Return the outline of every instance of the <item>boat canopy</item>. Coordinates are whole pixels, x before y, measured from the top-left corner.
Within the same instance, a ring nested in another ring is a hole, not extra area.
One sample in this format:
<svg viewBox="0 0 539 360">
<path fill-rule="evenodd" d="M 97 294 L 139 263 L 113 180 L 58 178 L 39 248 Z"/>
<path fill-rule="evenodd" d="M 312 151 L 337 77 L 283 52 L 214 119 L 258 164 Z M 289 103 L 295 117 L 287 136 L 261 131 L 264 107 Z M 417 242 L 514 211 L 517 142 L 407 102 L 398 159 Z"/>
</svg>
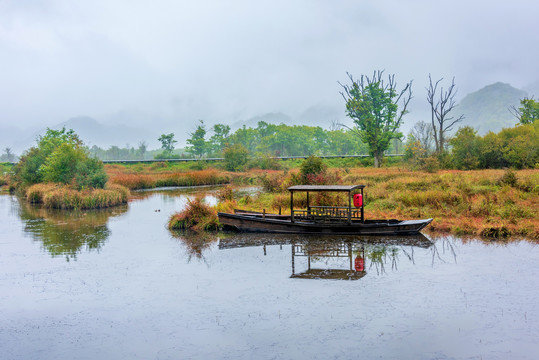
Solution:
<svg viewBox="0 0 539 360">
<path fill-rule="evenodd" d="M 365 185 L 297 185 L 287 188 L 291 192 L 297 191 L 308 192 L 325 192 L 323 191 L 332 192 L 350 192 L 357 189 L 361 189 L 365 188 Z"/>
<path fill-rule="evenodd" d="M 363 223 L 364 221 L 363 190 L 366 185 L 296 185 L 288 188 L 290 195 L 291 223 L 294 223 L 296 219 L 301 220 L 313 221 L 317 222 L 322 221 L 326 222 L 331 221 L 345 221 L 350 225 L 352 222 L 352 218 L 359 218 Z M 310 206 L 309 199 L 309 192 L 343 192 L 348 193 L 348 207 L 336 206 Z M 294 209 L 294 192 L 307 192 L 306 201 L 307 209 L 297 210 Z M 360 189 L 360 193 L 353 196 L 360 196 L 359 210 L 352 209 L 352 194 L 356 189 Z"/>
</svg>

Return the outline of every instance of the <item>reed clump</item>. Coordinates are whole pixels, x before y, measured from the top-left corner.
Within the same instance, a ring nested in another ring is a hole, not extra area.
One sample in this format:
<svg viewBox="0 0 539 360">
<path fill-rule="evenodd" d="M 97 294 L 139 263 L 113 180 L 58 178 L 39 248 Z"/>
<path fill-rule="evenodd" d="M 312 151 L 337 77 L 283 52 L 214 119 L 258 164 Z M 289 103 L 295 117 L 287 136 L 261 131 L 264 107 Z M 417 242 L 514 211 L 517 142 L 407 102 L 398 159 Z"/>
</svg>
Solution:
<svg viewBox="0 0 539 360">
<path fill-rule="evenodd" d="M 30 203 L 41 204 L 46 208 L 59 209 L 91 209 L 106 208 L 128 203 L 129 191 L 127 188 L 117 185 L 110 185 L 103 189 L 74 190 L 68 186 L 51 183 L 45 183 L 43 184 L 36 184 L 29 187 L 26 191 L 26 198 Z"/>
<path fill-rule="evenodd" d="M 204 202 L 202 197 L 196 197 L 198 198 L 189 199 L 183 211 L 174 214 L 169 218 L 168 227 L 171 230 L 179 230 L 210 231 L 219 229 L 219 224 L 216 210 Z"/>
</svg>

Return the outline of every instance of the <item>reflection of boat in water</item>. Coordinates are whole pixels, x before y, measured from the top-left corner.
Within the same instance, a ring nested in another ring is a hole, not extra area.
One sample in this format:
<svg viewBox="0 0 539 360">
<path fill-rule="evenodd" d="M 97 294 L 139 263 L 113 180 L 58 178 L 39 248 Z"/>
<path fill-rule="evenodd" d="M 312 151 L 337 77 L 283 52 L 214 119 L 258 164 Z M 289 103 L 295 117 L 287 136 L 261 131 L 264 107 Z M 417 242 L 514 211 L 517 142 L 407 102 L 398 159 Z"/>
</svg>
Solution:
<svg viewBox="0 0 539 360">
<path fill-rule="evenodd" d="M 367 244 L 393 245 L 410 246 L 425 248 L 431 247 L 432 243 L 427 237 L 420 233 L 412 235 L 394 235 L 378 236 L 356 235 L 326 235 L 322 236 L 311 234 L 302 235 L 288 234 L 252 233 L 234 233 L 225 237 L 221 237 L 219 241 L 219 249 L 269 245 L 281 245 L 305 243 L 349 242 Z"/>
<path fill-rule="evenodd" d="M 382 220 L 365 220 L 364 213 L 363 193 L 364 185 L 299 185 L 289 187 L 291 215 L 271 214 L 241 210 L 235 210 L 234 214 L 218 213 L 220 223 L 239 230 L 247 232 L 292 233 L 307 234 L 351 234 L 374 235 L 397 234 L 416 234 L 430 223 L 433 219 L 413 220 L 398 220 L 394 219 Z M 321 193 L 322 192 L 343 193 L 347 194 L 348 202 L 347 206 L 311 206 L 309 202 L 309 192 Z M 294 209 L 294 192 L 306 192 L 306 209 Z M 352 208 L 352 197 L 354 201 L 354 208 Z"/>
<path fill-rule="evenodd" d="M 335 236 L 295 235 L 256 233 L 239 233 L 219 239 L 219 249 L 223 250 L 228 249 L 248 247 L 263 247 L 265 256 L 266 246 L 274 245 L 291 245 L 291 278 L 310 279 L 335 279 L 358 280 L 367 274 L 366 260 L 375 265 L 380 264 L 382 269 L 386 254 L 390 257 L 394 256 L 394 250 L 398 247 L 414 247 L 429 248 L 433 243 L 422 234 L 393 236 Z M 302 265 L 307 268 L 298 272 L 298 265 Z M 321 268 L 320 263 L 326 265 Z"/>
<path fill-rule="evenodd" d="M 312 243 L 292 244 L 292 271 L 291 278 L 310 279 L 333 279 L 358 280 L 366 275 L 364 263 L 365 255 L 364 245 L 360 243 L 348 242 L 335 243 L 335 242 L 321 242 L 317 243 Z M 313 268 L 313 262 L 317 261 L 330 259 L 331 258 L 349 258 L 349 269 L 335 268 Z M 302 272 L 296 273 L 296 257 L 307 257 L 307 269 Z M 355 260 L 352 259 L 355 252 Z"/>
</svg>

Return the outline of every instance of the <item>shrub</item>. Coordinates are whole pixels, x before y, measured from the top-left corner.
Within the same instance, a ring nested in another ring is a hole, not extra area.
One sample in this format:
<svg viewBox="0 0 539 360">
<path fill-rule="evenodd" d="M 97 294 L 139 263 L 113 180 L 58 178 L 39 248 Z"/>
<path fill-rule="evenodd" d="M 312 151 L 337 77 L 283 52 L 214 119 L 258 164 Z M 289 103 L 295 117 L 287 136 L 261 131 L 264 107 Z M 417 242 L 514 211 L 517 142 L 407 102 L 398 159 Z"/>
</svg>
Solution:
<svg viewBox="0 0 539 360">
<path fill-rule="evenodd" d="M 233 188 L 229 186 L 225 186 L 217 191 L 216 196 L 218 200 L 222 202 L 227 201 L 232 201 L 234 197 L 234 195 Z"/>
<path fill-rule="evenodd" d="M 230 171 L 236 171 L 241 170 L 244 165 L 248 162 L 249 158 L 249 152 L 242 144 L 236 144 L 225 148 L 224 153 L 224 158 L 225 168 Z"/>
<path fill-rule="evenodd" d="M 264 191 L 267 192 L 273 193 L 280 192 L 282 183 L 283 180 L 281 175 L 273 174 L 274 175 L 268 174 L 263 174 L 265 175 L 259 177 L 258 179 Z"/>
<path fill-rule="evenodd" d="M 264 170 L 280 170 L 281 168 L 279 161 L 274 158 L 269 154 L 262 154 L 251 160 L 248 165 L 248 168 L 256 168 Z"/>
<path fill-rule="evenodd" d="M 312 183 L 309 181 L 315 181 L 318 176 L 326 174 L 327 166 L 321 158 L 312 155 L 305 159 L 300 166 L 300 171 L 301 177 L 304 183 L 308 184 Z"/>
<path fill-rule="evenodd" d="M 518 179 L 515 173 L 515 172 L 510 169 L 506 170 L 503 175 L 499 180 L 499 184 L 502 185 L 507 185 L 513 187 L 517 187 Z"/>
<path fill-rule="evenodd" d="M 453 161 L 456 168 L 466 170 L 479 168 L 481 151 L 480 142 L 480 137 L 477 136 L 477 132 L 471 127 L 467 126 L 465 127 L 461 127 L 450 141 L 452 148 Z"/>
</svg>

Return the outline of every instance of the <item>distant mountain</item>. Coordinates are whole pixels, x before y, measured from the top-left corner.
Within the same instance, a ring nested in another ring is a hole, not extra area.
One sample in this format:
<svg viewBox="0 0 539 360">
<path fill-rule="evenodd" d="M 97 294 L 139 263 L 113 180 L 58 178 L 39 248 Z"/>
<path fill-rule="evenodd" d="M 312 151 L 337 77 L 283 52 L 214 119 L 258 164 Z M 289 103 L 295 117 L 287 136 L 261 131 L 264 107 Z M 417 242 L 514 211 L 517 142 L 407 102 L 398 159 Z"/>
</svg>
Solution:
<svg viewBox="0 0 539 360">
<path fill-rule="evenodd" d="M 150 130 L 122 125 L 113 125 L 103 124 L 90 117 L 84 116 L 80 116 L 68 120 L 52 127 L 52 128 L 57 129 L 64 127 L 67 129 L 73 129 L 85 143 L 89 147 L 96 145 L 103 148 L 107 148 L 113 145 L 124 147 L 128 144 L 136 148 L 140 141 L 152 142 L 159 137 Z"/>
<path fill-rule="evenodd" d="M 288 125 L 292 125 L 292 119 L 287 115 L 280 112 L 274 113 L 269 113 L 262 115 L 256 116 L 248 119 L 235 122 L 231 126 L 232 132 L 244 126 L 248 128 L 255 128 L 258 126 L 258 122 L 263 121 L 267 123 L 274 124 L 280 124 L 282 123 Z"/>
<path fill-rule="evenodd" d="M 150 148 L 157 146 L 157 140 L 158 136 L 153 131 L 124 125 L 113 125 L 103 124 L 90 117 L 84 116 L 79 116 L 49 127 L 53 129 L 60 129 L 63 127 L 74 130 L 85 144 L 90 147 L 96 145 L 105 149 L 113 145 L 124 147 L 128 144 L 133 147 L 137 147 L 139 142 L 146 141 Z M 37 137 L 45 133 L 46 128 L 35 128 L 23 131 L 14 128 L 9 130 L 0 129 L 0 140 L 2 148 L 10 146 L 18 155 L 35 144 Z"/>
<path fill-rule="evenodd" d="M 508 84 L 497 82 L 465 96 L 457 107 L 452 111 L 454 116 L 465 115 L 465 120 L 457 126 L 471 126 L 478 130 L 479 134 L 486 134 L 488 131 L 499 132 L 502 128 L 513 127 L 517 122 L 516 118 L 508 111 L 511 106 L 518 107 L 521 99 L 527 96 L 527 92 L 522 90 L 517 89 Z"/>
<path fill-rule="evenodd" d="M 321 105 L 315 105 L 308 108 L 297 116 L 295 118 L 281 112 L 272 112 L 252 117 L 248 119 L 235 122 L 231 125 L 232 132 L 244 126 L 253 128 L 257 128 L 258 122 L 263 121 L 272 124 L 283 124 L 291 126 L 298 125 L 320 126 L 321 127 L 327 129 L 331 128 L 333 121 L 338 123 L 346 121 L 343 108 L 338 108 Z"/>
</svg>

